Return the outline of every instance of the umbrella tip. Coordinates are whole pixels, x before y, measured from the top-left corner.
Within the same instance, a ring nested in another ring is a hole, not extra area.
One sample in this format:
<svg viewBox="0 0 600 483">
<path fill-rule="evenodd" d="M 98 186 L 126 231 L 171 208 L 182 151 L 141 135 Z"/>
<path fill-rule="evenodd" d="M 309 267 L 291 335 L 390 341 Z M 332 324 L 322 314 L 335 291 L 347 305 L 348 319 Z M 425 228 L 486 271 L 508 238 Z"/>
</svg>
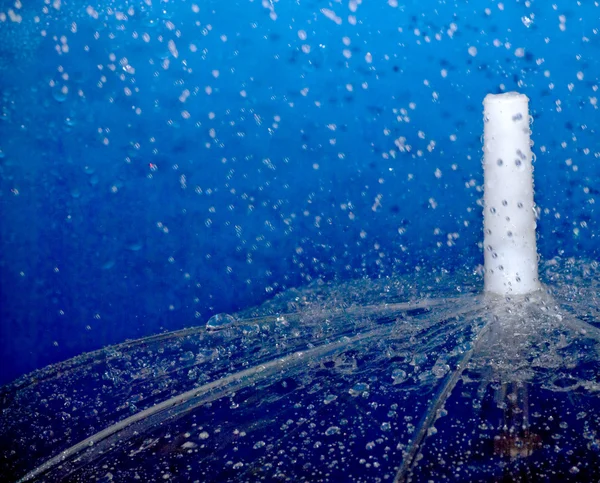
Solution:
<svg viewBox="0 0 600 483">
<path fill-rule="evenodd" d="M 538 273 L 538 260 L 536 242 L 536 216 L 533 187 L 533 157 L 530 138 L 531 130 L 527 96 L 516 92 L 499 94 L 488 94 L 483 101 L 484 111 L 484 144 L 483 148 L 484 188 L 484 292 L 503 295 L 531 293 L 541 288 Z"/>
</svg>

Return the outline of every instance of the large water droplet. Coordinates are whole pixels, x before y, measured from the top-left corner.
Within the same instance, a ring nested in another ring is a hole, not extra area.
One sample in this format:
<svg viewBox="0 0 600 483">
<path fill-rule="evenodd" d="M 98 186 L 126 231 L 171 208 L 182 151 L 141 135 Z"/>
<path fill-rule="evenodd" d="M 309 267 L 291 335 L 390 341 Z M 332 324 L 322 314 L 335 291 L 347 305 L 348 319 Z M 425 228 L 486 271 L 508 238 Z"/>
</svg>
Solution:
<svg viewBox="0 0 600 483">
<path fill-rule="evenodd" d="M 211 317 L 206 324 L 206 330 L 213 331 L 220 330 L 235 323 L 235 318 L 228 314 L 220 313 L 221 314 L 216 314 Z"/>
<path fill-rule="evenodd" d="M 63 102 L 67 99 L 68 89 L 66 86 L 60 84 L 56 84 L 52 89 L 52 95 L 55 100 L 62 103 Z"/>
</svg>

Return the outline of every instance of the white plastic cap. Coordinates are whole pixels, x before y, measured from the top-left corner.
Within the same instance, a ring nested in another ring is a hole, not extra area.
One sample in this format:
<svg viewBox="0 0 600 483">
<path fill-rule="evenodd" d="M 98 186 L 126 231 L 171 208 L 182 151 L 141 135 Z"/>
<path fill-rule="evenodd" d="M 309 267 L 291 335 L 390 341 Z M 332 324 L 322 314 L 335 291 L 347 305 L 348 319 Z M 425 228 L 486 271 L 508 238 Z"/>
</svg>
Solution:
<svg viewBox="0 0 600 483">
<path fill-rule="evenodd" d="M 504 295 L 529 293 L 541 288 L 538 277 L 538 260 L 536 246 L 536 218 L 533 194 L 533 171 L 530 141 L 530 120 L 527 96 L 514 92 L 495 95 L 487 95 L 483 101 L 484 109 L 484 262 L 484 291 Z"/>
</svg>

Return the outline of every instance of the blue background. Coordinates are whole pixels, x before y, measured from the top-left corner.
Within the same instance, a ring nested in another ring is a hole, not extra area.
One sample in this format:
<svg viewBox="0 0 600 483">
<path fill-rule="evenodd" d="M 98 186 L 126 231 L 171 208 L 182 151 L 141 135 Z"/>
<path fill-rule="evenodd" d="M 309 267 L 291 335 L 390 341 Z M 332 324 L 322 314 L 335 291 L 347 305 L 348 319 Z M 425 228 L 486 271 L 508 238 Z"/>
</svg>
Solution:
<svg viewBox="0 0 600 483">
<path fill-rule="evenodd" d="M 31 3 L 16 8 L 12 2 L 1 2 L 0 51 L 0 384 L 47 364 L 123 340 L 204 323 L 211 315 L 257 304 L 286 289 L 314 281 L 419 274 L 419 270 L 476 268 L 482 261 L 481 165 L 482 101 L 487 93 L 517 90 L 530 97 L 535 160 L 536 201 L 540 209 L 538 249 L 542 257 L 597 258 L 599 147 L 598 143 L 599 9 L 593 2 L 547 1 L 402 2 L 242 1 L 91 2 Z"/>
</svg>

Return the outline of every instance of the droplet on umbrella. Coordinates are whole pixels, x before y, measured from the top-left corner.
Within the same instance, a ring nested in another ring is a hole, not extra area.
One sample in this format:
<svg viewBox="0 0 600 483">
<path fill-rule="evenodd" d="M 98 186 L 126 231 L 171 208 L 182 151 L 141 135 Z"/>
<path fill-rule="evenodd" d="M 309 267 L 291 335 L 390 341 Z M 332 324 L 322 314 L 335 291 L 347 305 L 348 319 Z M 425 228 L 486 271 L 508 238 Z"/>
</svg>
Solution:
<svg viewBox="0 0 600 483">
<path fill-rule="evenodd" d="M 210 331 L 214 331 L 222 329 L 235 323 L 235 318 L 228 314 L 220 313 L 221 314 L 216 314 L 211 317 L 206 324 L 206 329 Z"/>
</svg>

